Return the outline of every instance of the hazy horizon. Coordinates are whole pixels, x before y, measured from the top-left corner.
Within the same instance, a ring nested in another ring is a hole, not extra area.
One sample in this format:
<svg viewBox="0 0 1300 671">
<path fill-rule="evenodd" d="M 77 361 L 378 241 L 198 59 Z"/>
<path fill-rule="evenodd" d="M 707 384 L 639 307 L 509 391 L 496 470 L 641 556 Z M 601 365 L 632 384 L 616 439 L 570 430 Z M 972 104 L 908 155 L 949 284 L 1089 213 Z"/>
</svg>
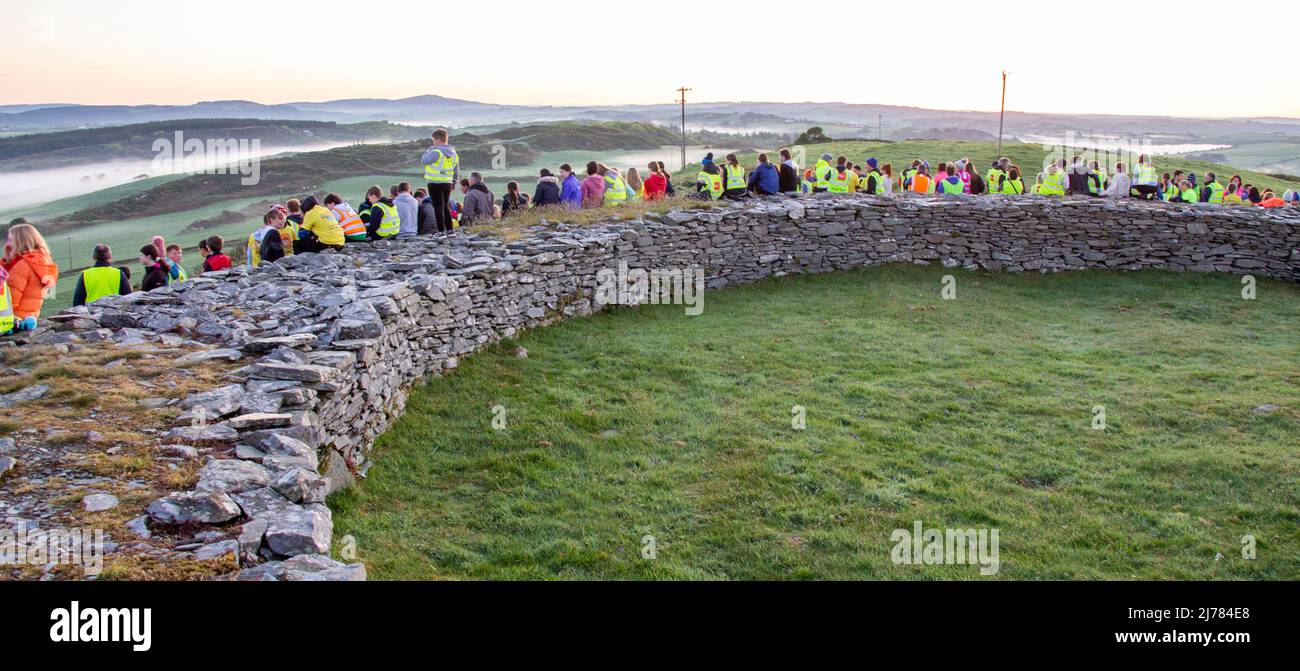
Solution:
<svg viewBox="0 0 1300 671">
<path fill-rule="evenodd" d="M 971 2 L 934 2 L 919 14 L 899 5 L 873 5 L 869 11 L 845 10 L 853 21 L 830 21 L 810 10 L 807 22 L 791 21 L 787 7 L 761 4 L 738 12 L 676 0 L 663 0 L 651 10 L 627 3 L 587 13 L 578 4 L 478 3 L 464 12 L 429 12 L 417 5 L 378 0 L 362 8 L 340 1 L 261 3 L 231 0 L 218 8 L 148 0 L 124 5 L 52 0 L 9 8 L 10 43 L 0 73 L 0 104 L 182 105 L 215 100 L 248 100 L 271 104 L 351 98 L 404 98 L 436 91 L 445 97 L 504 104 L 548 106 L 605 106 L 671 103 L 677 86 L 691 87 L 690 100 L 800 102 L 817 100 L 984 112 L 998 110 L 1001 70 L 1010 71 L 1007 108 L 1016 112 L 1200 117 L 1300 117 L 1300 75 L 1286 42 L 1248 30 L 1227 30 L 1200 11 L 1174 13 L 1112 0 L 1097 0 L 1083 17 L 1072 6 L 1042 5 L 1017 15 Z M 1281 2 L 1255 2 L 1233 11 L 1252 18 L 1287 15 Z M 391 39 L 379 43 L 388 18 Z"/>
</svg>

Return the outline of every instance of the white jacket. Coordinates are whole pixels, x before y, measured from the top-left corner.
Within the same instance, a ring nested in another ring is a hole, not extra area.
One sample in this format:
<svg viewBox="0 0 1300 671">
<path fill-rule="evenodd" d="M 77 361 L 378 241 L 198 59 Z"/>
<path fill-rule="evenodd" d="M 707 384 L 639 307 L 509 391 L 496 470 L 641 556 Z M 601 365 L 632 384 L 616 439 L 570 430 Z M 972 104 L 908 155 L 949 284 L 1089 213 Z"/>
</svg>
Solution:
<svg viewBox="0 0 1300 671">
<path fill-rule="evenodd" d="M 1118 172 L 1110 177 L 1109 184 L 1101 194 L 1105 197 L 1116 198 L 1129 197 L 1131 188 L 1131 178 L 1126 172 Z"/>
</svg>

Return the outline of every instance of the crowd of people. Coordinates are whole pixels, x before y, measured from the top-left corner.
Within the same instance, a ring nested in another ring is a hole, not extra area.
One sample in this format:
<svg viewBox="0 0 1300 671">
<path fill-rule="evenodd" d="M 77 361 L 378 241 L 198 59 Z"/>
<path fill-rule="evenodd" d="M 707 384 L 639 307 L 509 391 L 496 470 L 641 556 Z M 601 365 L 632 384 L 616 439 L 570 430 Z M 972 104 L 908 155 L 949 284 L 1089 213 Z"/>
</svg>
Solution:
<svg viewBox="0 0 1300 671">
<path fill-rule="evenodd" d="M 588 209 L 614 207 L 636 201 L 653 201 L 678 195 L 663 161 L 649 161 L 643 170 L 631 166 L 625 172 L 597 161 L 587 162 L 581 175 L 567 162 L 556 173 L 543 167 L 531 196 L 511 180 L 499 202 L 478 171 L 462 177 L 459 156 L 445 128 L 432 133 L 432 144 L 421 157 L 426 185 L 419 189 L 404 181 L 388 188 L 370 186 L 355 207 L 335 193 L 272 204 L 246 242 L 244 262 L 252 267 L 296 254 L 315 253 L 378 240 L 444 233 L 538 208 Z M 968 157 L 931 166 L 927 161 L 915 160 L 900 172 L 872 157 L 859 164 L 824 152 L 812 167 L 799 168 L 789 148 L 782 148 L 775 163 L 763 152 L 750 170 L 731 152 L 719 163 L 711 152 L 704 156 L 692 188 L 686 188 L 685 197 L 714 200 L 827 193 L 981 195 L 985 194 L 1133 198 L 1169 202 L 1274 207 L 1300 204 L 1300 190 L 1279 195 L 1231 176 L 1224 185 L 1215 173 L 1157 172 L 1147 155 L 1140 156 L 1132 171 L 1121 161 L 1110 172 L 1097 161 L 1054 159 L 1027 184 L 1026 171 L 1005 157 L 991 163 L 984 172 Z M 33 225 L 19 218 L 9 228 L 0 267 L 0 333 L 35 328 L 44 298 L 53 294 L 59 273 L 44 239 Z M 105 296 L 132 292 L 131 271 L 128 266 L 114 267 L 111 247 L 103 243 L 94 246 L 90 266 L 78 276 L 72 305 L 87 305 Z M 146 291 L 187 281 L 182 247 L 157 236 L 139 249 L 138 263 L 144 268 L 138 290 Z M 223 271 L 233 266 L 221 236 L 212 235 L 197 244 L 203 263 L 196 273 Z M 451 197 L 457 188 L 462 196 L 459 202 Z"/>
</svg>

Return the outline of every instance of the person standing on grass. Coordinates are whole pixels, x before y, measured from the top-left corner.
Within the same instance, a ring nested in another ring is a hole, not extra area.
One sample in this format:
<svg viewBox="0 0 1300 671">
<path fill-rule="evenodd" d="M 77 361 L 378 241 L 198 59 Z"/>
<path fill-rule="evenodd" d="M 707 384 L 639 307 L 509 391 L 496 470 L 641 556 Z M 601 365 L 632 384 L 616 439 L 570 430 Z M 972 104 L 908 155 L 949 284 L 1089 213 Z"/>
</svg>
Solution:
<svg viewBox="0 0 1300 671">
<path fill-rule="evenodd" d="M 559 168 L 561 187 L 560 199 L 562 204 L 570 209 L 581 209 L 584 205 L 584 196 L 583 185 L 575 174 L 570 164 L 564 163 Z"/>
<path fill-rule="evenodd" d="M 167 273 L 157 249 L 153 244 L 146 244 L 140 248 L 139 262 L 145 267 L 146 273 L 141 284 L 141 292 L 147 292 L 157 288 L 166 286 L 168 277 Z"/>
<path fill-rule="evenodd" d="M 100 243 L 95 246 L 93 253 L 93 266 L 83 271 L 80 275 L 74 290 L 72 306 L 87 305 L 107 295 L 125 295 L 131 293 L 130 279 L 123 269 L 112 267 L 112 249 L 106 244 Z"/>
<path fill-rule="evenodd" d="M 431 138 L 434 145 L 424 152 L 421 161 L 424 166 L 425 177 L 436 218 L 436 227 L 438 231 L 448 231 L 452 229 L 449 203 L 452 192 L 460 179 L 459 158 L 455 148 L 450 143 L 448 130 L 439 128 L 432 132 Z"/>
<path fill-rule="evenodd" d="M 647 201 L 653 201 L 665 198 L 667 187 L 667 180 L 660 169 L 661 163 L 657 161 L 652 161 L 647 164 L 648 173 L 644 183 L 644 199 Z"/>
</svg>

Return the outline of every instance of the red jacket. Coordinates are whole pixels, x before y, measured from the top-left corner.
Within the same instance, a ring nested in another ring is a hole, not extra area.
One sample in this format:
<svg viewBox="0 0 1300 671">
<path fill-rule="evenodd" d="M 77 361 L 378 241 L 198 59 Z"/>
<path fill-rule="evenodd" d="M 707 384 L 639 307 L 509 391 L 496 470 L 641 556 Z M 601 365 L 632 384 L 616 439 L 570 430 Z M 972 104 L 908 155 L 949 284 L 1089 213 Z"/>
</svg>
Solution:
<svg viewBox="0 0 1300 671">
<path fill-rule="evenodd" d="M 656 200 L 664 197 L 666 192 L 667 180 L 660 174 L 656 173 L 652 173 L 644 180 L 644 200 L 649 201 Z"/>
<path fill-rule="evenodd" d="M 47 290 L 55 285 L 58 279 L 58 267 L 47 253 L 35 249 L 2 264 L 9 276 L 7 281 L 10 291 L 14 314 L 17 318 L 38 317 Z"/>
</svg>

